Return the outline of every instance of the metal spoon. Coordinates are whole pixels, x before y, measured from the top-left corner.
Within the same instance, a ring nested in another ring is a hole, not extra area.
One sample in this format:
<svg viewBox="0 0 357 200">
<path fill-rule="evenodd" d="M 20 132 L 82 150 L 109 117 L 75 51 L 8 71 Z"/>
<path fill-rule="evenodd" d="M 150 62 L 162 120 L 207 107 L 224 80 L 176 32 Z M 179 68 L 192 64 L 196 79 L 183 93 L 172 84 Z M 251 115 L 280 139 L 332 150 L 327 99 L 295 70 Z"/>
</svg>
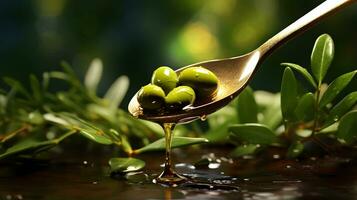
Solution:
<svg viewBox="0 0 357 200">
<path fill-rule="evenodd" d="M 179 112 L 164 114 L 157 113 L 153 114 L 148 114 L 143 112 L 137 100 L 137 95 L 136 93 L 129 103 L 128 110 L 133 116 L 144 119 L 161 123 L 181 123 L 194 120 L 199 118 L 203 118 L 207 115 L 214 112 L 228 104 L 231 101 L 244 89 L 252 78 L 260 63 L 276 49 L 290 39 L 303 32 L 327 16 L 352 3 L 357 1 L 357 0 L 327 0 L 293 23 L 281 31 L 256 49 L 251 52 L 241 56 L 223 59 L 205 61 L 189 65 L 185 67 L 181 68 L 176 71 L 178 74 L 185 68 L 196 66 L 202 66 L 210 70 L 215 73 L 220 81 L 218 91 L 214 99 L 204 104 L 186 107 L 186 108 Z"/>
</svg>

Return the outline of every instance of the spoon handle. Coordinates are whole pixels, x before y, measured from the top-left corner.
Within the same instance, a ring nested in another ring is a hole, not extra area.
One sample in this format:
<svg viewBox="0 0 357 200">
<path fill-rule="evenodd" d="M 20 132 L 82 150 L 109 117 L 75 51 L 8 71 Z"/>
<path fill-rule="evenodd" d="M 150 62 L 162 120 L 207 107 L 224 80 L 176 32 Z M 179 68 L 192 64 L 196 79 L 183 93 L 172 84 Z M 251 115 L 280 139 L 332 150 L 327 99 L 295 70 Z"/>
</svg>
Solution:
<svg viewBox="0 0 357 200">
<path fill-rule="evenodd" d="M 261 54 L 261 57 L 265 57 L 269 55 L 276 49 L 290 39 L 294 37 L 303 32 L 311 27 L 316 23 L 320 21 L 325 17 L 336 12 L 346 6 L 357 1 L 357 0 L 327 0 L 318 6 L 306 14 L 284 29 L 271 38 L 259 47 L 258 50 Z"/>
</svg>

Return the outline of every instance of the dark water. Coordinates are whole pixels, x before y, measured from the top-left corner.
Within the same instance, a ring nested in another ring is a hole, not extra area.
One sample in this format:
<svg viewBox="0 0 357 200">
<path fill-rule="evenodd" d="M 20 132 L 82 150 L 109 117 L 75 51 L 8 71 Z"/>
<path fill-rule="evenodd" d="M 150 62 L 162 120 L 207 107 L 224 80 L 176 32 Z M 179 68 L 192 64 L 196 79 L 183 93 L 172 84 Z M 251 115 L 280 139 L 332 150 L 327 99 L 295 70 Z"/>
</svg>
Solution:
<svg viewBox="0 0 357 200">
<path fill-rule="evenodd" d="M 147 155 L 140 157 L 148 163 L 145 171 L 110 177 L 106 163 L 110 156 L 102 153 L 84 155 L 80 153 L 74 153 L 48 161 L 31 162 L 26 164 L 15 164 L 1 163 L 0 168 L 0 200 L 5 199 L 10 200 L 19 199 L 47 199 L 51 200 L 78 199 L 121 199 L 229 199 L 339 199 L 357 199 L 357 169 L 355 160 L 332 157 L 320 158 L 313 157 L 302 161 L 283 160 L 278 153 L 259 158 L 231 159 L 226 157 L 228 151 L 219 149 L 203 149 L 191 150 L 174 150 L 176 170 L 187 177 L 190 181 L 173 188 L 167 187 L 152 183 L 152 179 L 156 177 L 162 170 L 161 163 L 164 159 L 162 152 Z M 192 165 L 203 157 L 197 166 Z"/>
</svg>

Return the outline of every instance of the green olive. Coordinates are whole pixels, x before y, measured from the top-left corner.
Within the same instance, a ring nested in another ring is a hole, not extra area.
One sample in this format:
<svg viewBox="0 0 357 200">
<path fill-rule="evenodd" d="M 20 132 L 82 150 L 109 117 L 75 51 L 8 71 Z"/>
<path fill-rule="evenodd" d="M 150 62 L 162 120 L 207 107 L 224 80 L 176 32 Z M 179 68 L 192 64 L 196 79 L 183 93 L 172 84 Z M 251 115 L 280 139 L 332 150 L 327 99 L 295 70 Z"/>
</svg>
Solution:
<svg viewBox="0 0 357 200">
<path fill-rule="evenodd" d="M 180 86 L 175 88 L 166 96 L 165 101 L 169 109 L 181 109 L 186 106 L 194 103 L 195 99 L 196 96 L 194 91 L 191 87 L 185 86 Z"/>
<path fill-rule="evenodd" d="M 194 89 L 198 97 L 202 98 L 203 97 L 209 97 L 213 96 L 216 92 L 218 85 L 218 79 L 216 75 L 212 72 L 211 71 L 200 66 L 198 67 L 191 67 L 184 70 L 179 74 L 179 85 L 184 85 L 189 86 Z"/>
<path fill-rule="evenodd" d="M 165 100 L 165 94 L 161 87 L 152 84 L 148 84 L 148 85 L 142 87 L 139 91 L 137 97 L 137 99 L 142 108 L 150 110 L 158 109 L 162 107 L 163 107 Z"/>
<path fill-rule="evenodd" d="M 166 94 L 167 94 L 173 89 L 176 87 L 178 80 L 176 72 L 170 68 L 166 66 L 162 66 L 162 67 L 157 68 L 153 73 L 151 81 L 152 84 L 159 86 L 163 89 Z"/>
</svg>

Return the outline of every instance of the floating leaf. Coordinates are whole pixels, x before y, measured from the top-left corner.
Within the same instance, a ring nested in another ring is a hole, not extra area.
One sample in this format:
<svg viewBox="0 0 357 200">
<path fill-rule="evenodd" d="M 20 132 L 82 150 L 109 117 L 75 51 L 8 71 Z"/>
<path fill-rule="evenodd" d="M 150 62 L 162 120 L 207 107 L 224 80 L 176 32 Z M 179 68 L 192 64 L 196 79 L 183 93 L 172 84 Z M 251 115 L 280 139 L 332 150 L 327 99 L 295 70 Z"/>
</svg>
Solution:
<svg viewBox="0 0 357 200">
<path fill-rule="evenodd" d="M 239 95 L 237 105 L 238 112 L 240 123 L 255 123 L 259 120 L 257 120 L 258 108 L 253 94 L 253 90 L 249 87 L 246 87 Z"/>
<path fill-rule="evenodd" d="M 322 82 L 331 63 L 333 59 L 334 53 L 334 44 L 332 39 L 328 34 L 324 34 L 320 36 L 319 36 L 316 41 L 313 48 L 311 56 L 311 65 L 313 74 L 317 80 L 318 81 L 318 85 L 321 85 Z"/>
<path fill-rule="evenodd" d="M 335 79 L 328 87 L 321 98 L 319 103 L 319 107 L 321 108 L 325 106 L 329 103 L 333 101 L 336 96 L 345 88 L 352 79 L 357 72 L 357 70 L 355 70 L 355 71 L 344 74 Z"/>
<path fill-rule="evenodd" d="M 267 126 L 260 124 L 250 123 L 252 124 L 241 124 L 233 125 L 229 127 L 229 132 L 230 130 L 232 139 L 238 140 L 240 142 L 245 142 L 251 144 L 260 144 L 264 145 L 265 144 L 267 145 L 272 144 L 278 142 L 278 138 L 277 137 L 272 130 L 267 127 Z"/>
<path fill-rule="evenodd" d="M 282 80 L 281 87 L 281 108 L 282 114 L 284 118 L 289 120 L 294 118 L 294 112 L 297 105 L 298 95 L 298 87 L 293 71 L 288 67 L 286 68 L 285 68 Z"/>
<path fill-rule="evenodd" d="M 301 97 L 297 105 L 295 112 L 298 119 L 304 121 L 312 120 L 314 116 L 314 107 L 315 99 L 313 94 L 309 92 L 310 93 L 307 93 Z"/>
<path fill-rule="evenodd" d="M 242 145 L 235 148 L 230 154 L 230 155 L 235 157 L 239 157 L 247 155 L 251 155 L 255 153 L 259 147 L 258 145 L 254 144 L 248 144 L 246 145 Z"/>
<path fill-rule="evenodd" d="M 332 108 L 325 122 L 324 123 L 323 128 L 327 127 L 336 122 L 353 107 L 357 102 L 357 91 L 356 91 L 354 92 L 353 92 L 344 97 L 341 101 Z"/>
<path fill-rule="evenodd" d="M 86 86 L 87 90 L 93 93 L 97 92 L 96 91 L 102 75 L 103 65 L 101 60 L 97 58 L 95 58 L 91 63 L 89 67 L 85 76 L 84 85 Z"/>
<path fill-rule="evenodd" d="M 355 110 L 348 113 L 343 117 L 342 117 L 338 127 L 337 138 L 341 139 L 345 142 L 347 143 L 351 143 L 357 139 L 357 110 Z"/>
<path fill-rule="evenodd" d="M 104 99 L 108 100 L 112 109 L 116 109 L 119 106 L 127 91 L 129 86 L 129 80 L 127 76 L 120 76 L 111 86 L 107 92 L 104 97 Z"/>
<path fill-rule="evenodd" d="M 129 157 L 131 158 L 112 158 L 109 160 L 110 172 L 113 173 L 124 173 L 136 171 L 140 170 L 145 167 L 145 162 L 139 159 L 133 158 Z"/>
<path fill-rule="evenodd" d="M 288 150 L 287 155 L 290 158 L 295 158 L 297 157 L 303 152 L 304 148 L 304 144 L 303 144 L 299 141 L 294 142 L 292 145 L 291 144 Z"/>
<path fill-rule="evenodd" d="M 186 146 L 197 144 L 200 144 L 210 142 L 205 138 L 200 138 L 182 137 L 173 137 L 172 142 L 172 148 L 176 148 Z M 162 138 L 148 145 L 134 151 L 134 154 L 137 154 L 145 152 L 152 151 L 165 150 L 166 145 L 165 140 L 165 138 Z"/>
<path fill-rule="evenodd" d="M 296 64 L 290 63 L 281 63 L 282 66 L 290 67 L 294 69 L 306 78 L 307 81 L 315 88 L 317 88 L 316 82 L 315 81 L 310 73 L 304 68 Z"/>
</svg>

